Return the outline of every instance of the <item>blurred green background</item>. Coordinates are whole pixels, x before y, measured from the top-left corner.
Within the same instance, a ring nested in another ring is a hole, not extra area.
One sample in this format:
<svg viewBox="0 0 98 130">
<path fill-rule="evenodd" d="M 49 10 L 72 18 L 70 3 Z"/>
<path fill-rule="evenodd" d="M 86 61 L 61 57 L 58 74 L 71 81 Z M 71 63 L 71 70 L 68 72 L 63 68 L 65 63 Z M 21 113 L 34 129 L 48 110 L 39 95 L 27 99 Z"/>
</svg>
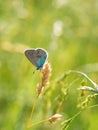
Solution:
<svg viewBox="0 0 98 130">
<path fill-rule="evenodd" d="M 58 105 L 57 98 L 61 91 L 62 86 L 56 86 L 55 81 L 61 74 L 71 69 L 75 70 L 79 70 L 84 72 L 88 74 L 97 84 L 98 82 L 98 1 L 96 0 L 46 0 L 8 0 L 4 1 L 0 0 L 0 130 L 25 130 L 27 121 L 30 115 L 31 109 L 36 96 L 36 85 L 40 80 L 40 72 L 38 71 L 33 75 L 35 68 L 24 56 L 23 51 L 28 48 L 36 48 L 40 47 L 46 49 L 49 54 L 48 61 L 50 62 L 52 69 L 52 73 L 50 83 L 50 87 L 44 95 L 39 100 L 36 106 L 33 117 L 33 121 L 39 121 L 45 119 L 49 117 L 57 112 Z M 86 110 L 73 121 L 70 125 L 69 130 L 98 130 L 98 107 L 92 109 Z M 76 106 L 77 94 L 77 88 L 82 80 L 79 80 L 78 83 L 71 86 L 75 92 L 70 91 L 70 95 L 68 99 L 63 102 L 62 108 L 60 112 L 63 116 L 64 120 L 71 117 L 79 111 Z M 44 123 L 30 128 L 30 130 L 59 130 L 60 126 L 58 122 L 52 125 L 48 123 Z M 98 98 L 95 98 L 91 104 L 98 104 Z M 73 81 L 75 77 L 70 77 L 68 81 L 69 83 Z"/>
</svg>

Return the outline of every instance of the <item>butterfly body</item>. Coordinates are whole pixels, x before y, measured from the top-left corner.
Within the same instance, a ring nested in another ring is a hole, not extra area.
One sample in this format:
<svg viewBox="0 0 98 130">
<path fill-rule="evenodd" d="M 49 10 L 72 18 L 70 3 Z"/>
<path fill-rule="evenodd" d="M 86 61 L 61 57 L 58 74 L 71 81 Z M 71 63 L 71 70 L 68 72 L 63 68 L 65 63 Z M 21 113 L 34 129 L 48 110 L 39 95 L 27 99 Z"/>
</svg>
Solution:
<svg viewBox="0 0 98 130">
<path fill-rule="evenodd" d="M 31 63 L 35 66 L 36 66 L 37 70 L 42 69 L 45 62 L 48 56 L 47 50 L 46 52 L 45 50 L 41 48 L 36 48 L 38 49 L 28 49 L 24 51 L 25 55 Z"/>
</svg>

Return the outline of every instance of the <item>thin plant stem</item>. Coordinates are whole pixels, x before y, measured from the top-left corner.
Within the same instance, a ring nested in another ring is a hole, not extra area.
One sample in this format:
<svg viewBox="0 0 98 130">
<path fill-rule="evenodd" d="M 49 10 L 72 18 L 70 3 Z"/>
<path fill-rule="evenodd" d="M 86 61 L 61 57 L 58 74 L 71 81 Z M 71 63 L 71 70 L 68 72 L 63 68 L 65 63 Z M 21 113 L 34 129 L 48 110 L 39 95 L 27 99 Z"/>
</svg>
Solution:
<svg viewBox="0 0 98 130">
<path fill-rule="evenodd" d="M 28 128 L 30 128 L 31 121 L 35 107 L 38 99 L 38 97 L 37 97 L 34 102 L 32 108 L 32 109 L 29 120 L 28 119 L 27 129 L 28 130 Z"/>
<path fill-rule="evenodd" d="M 30 126 L 29 124 L 29 128 L 35 125 L 48 121 L 50 119 L 46 119 L 35 123 L 32 123 Z"/>
<path fill-rule="evenodd" d="M 82 75 L 92 83 L 95 88 L 97 88 L 98 86 L 95 82 L 88 77 L 85 73 L 78 71 L 71 70 L 66 73 L 68 74 L 73 73 L 77 73 Z"/>
<path fill-rule="evenodd" d="M 68 129 L 71 122 L 82 112 L 87 109 L 92 109 L 90 108 L 98 107 L 98 104 L 94 105 L 93 105 L 86 108 L 80 111 L 73 116 L 74 117 L 69 118 L 69 120 L 71 120 L 69 124 L 66 128 L 66 130 Z M 61 128 L 61 130 L 62 130 L 62 129 Z"/>
<path fill-rule="evenodd" d="M 94 107 L 98 107 L 98 104 L 94 105 L 87 107 L 87 109 L 94 108 Z"/>
</svg>

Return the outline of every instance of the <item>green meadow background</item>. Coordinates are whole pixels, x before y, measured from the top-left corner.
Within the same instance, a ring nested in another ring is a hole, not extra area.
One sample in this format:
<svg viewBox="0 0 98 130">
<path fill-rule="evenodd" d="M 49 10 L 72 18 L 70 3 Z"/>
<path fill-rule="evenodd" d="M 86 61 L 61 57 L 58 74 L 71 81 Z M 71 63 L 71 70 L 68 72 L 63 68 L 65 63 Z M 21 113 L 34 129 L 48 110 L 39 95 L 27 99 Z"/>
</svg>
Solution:
<svg viewBox="0 0 98 130">
<path fill-rule="evenodd" d="M 31 112 L 32 106 L 36 98 L 36 87 L 40 80 L 41 72 L 37 70 L 33 76 L 35 68 L 26 58 L 23 53 L 25 49 L 30 48 L 43 48 L 47 50 L 48 54 L 48 60 L 51 65 L 52 70 L 51 75 L 50 82 L 49 86 L 46 86 L 36 105 L 35 109 L 33 114 L 32 121 L 37 122 L 44 120 L 52 116 L 53 114 L 58 113 L 63 115 L 61 121 L 68 119 L 72 117 L 82 109 L 77 107 L 77 103 L 81 92 L 76 89 L 80 87 L 82 81 L 88 82 L 86 83 L 92 85 L 79 75 L 71 75 L 65 80 L 63 85 L 56 84 L 56 80 L 64 73 L 70 70 L 77 70 L 81 71 L 85 73 L 94 81 L 98 83 L 98 0 L 33 0 L 8 0 L 4 1 L 0 0 L 0 130 L 26 130 L 26 126 Z M 98 106 L 90 109 L 86 109 L 75 118 L 69 125 L 68 130 L 98 130 Z M 47 122 L 35 125 L 27 130 L 60 130 L 61 128 L 60 121 L 51 124 Z M 89 105 L 93 105 L 98 104 L 98 97 L 95 97 Z M 63 89 L 70 87 L 67 94 L 63 95 L 62 93 Z M 62 105 L 59 104 L 62 102 Z"/>
</svg>

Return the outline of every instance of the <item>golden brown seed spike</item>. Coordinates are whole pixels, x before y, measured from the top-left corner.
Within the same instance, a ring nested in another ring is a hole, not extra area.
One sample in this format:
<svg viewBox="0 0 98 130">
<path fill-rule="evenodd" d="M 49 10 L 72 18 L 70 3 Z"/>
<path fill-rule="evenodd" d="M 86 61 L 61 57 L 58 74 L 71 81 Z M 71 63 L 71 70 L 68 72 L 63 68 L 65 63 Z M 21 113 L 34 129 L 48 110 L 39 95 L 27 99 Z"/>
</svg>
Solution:
<svg viewBox="0 0 98 130">
<path fill-rule="evenodd" d="M 49 84 L 49 80 L 51 75 L 51 67 L 49 63 L 47 62 L 44 66 L 42 70 L 41 71 L 41 84 L 40 82 L 37 86 L 37 89 L 38 97 L 42 91 L 43 88 L 48 84 Z"/>
<path fill-rule="evenodd" d="M 62 115 L 60 114 L 56 114 L 52 116 L 47 120 L 51 123 L 55 122 L 61 119 Z"/>
<path fill-rule="evenodd" d="M 51 68 L 49 63 L 46 63 L 44 66 L 43 70 L 42 68 L 42 75 L 41 79 L 42 77 L 42 82 L 43 86 L 47 85 L 49 83 L 49 79 L 51 75 Z"/>
</svg>

